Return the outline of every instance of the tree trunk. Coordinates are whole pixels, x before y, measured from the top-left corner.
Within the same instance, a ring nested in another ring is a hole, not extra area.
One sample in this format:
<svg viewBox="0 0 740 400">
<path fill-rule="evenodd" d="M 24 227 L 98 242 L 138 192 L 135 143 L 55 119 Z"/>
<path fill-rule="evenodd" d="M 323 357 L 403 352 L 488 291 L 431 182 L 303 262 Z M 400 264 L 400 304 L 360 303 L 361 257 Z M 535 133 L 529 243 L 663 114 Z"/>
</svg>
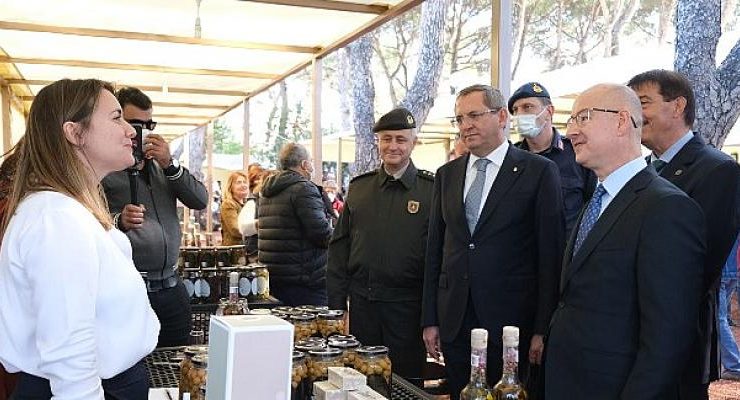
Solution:
<svg viewBox="0 0 740 400">
<path fill-rule="evenodd" d="M 351 94 L 351 78 L 349 60 L 349 51 L 346 47 L 337 52 L 339 60 L 338 75 L 339 77 L 338 88 L 340 99 L 340 128 L 342 132 L 348 132 L 352 129 L 351 112 L 351 105 L 352 101 Z"/>
<path fill-rule="evenodd" d="M 511 80 L 513 80 L 515 76 L 522 57 L 527 30 L 527 26 L 528 0 L 518 0 L 516 3 L 519 7 L 517 18 L 515 22 L 515 36 L 513 46 L 514 51 L 516 52 L 514 57 L 515 61 L 512 70 Z"/>
<path fill-rule="evenodd" d="M 735 10 L 737 6 L 737 0 L 723 0 L 722 3 L 721 20 L 722 28 L 722 32 L 728 31 L 731 27 L 731 23 L 734 19 Z"/>
<path fill-rule="evenodd" d="M 611 34 L 610 32 L 611 42 L 607 48 L 610 50 L 605 56 L 615 56 L 619 54 L 620 50 L 620 40 L 623 31 L 628 22 L 632 19 L 640 4 L 640 0 L 627 0 L 625 5 L 620 3 L 620 8 L 615 10 L 615 14 L 613 16 L 614 20 L 611 26 Z"/>
<path fill-rule="evenodd" d="M 369 33 L 359 38 L 349 45 L 349 60 L 353 84 L 352 90 L 354 117 L 355 143 L 355 159 L 353 175 L 357 175 L 377 168 L 380 163 L 377 146 L 372 129 L 374 122 L 374 85 L 370 67 L 372 52 L 372 39 Z"/>
<path fill-rule="evenodd" d="M 737 120 L 740 113 L 739 103 L 740 97 L 740 41 L 736 44 L 719 68 L 715 68 L 716 62 L 716 48 L 721 32 L 720 20 L 721 10 L 720 0 L 695 1 L 691 0 L 679 0 L 677 8 L 676 41 L 676 56 L 674 64 L 676 70 L 685 74 L 692 83 L 696 99 L 696 120 L 694 124 L 694 130 L 701 134 L 706 141 L 719 149 Z"/>
<path fill-rule="evenodd" d="M 421 128 L 436 98 L 439 80 L 444 63 L 443 50 L 444 34 L 444 21 L 447 8 L 447 0 L 427 0 L 422 4 L 421 21 L 421 52 L 419 58 L 419 64 L 413 82 L 401 104 L 410 110 L 416 118 L 416 128 Z"/>
<path fill-rule="evenodd" d="M 607 0 L 599 0 L 599 4 L 605 23 L 604 35 L 603 39 L 604 45 L 604 57 L 608 57 L 612 54 L 613 38 L 613 26 L 616 21 L 618 11 L 621 6 L 622 1 L 618 0 L 613 10 L 610 9 Z"/>
<path fill-rule="evenodd" d="M 552 57 L 550 57 L 551 62 L 551 66 L 550 70 L 554 70 L 559 68 L 563 66 L 562 54 L 563 30 L 563 16 L 564 0 L 558 0 L 557 4 L 556 19 L 557 17 L 556 34 L 556 45 Z"/>
<path fill-rule="evenodd" d="M 387 61 L 387 57 L 385 57 L 381 48 L 380 42 L 379 38 L 375 35 L 373 35 L 373 48 L 378 57 L 380 63 L 383 71 L 386 76 L 388 82 L 389 92 L 391 99 L 392 104 L 398 104 L 397 96 L 393 82 L 395 77 L 395 74 L 391 72 L 388 66 Z M 399 58 L 399 63 L 405 62 L 400 56 Z M 398 72 L 398 67 L 395 71 Z"/>
</svg>

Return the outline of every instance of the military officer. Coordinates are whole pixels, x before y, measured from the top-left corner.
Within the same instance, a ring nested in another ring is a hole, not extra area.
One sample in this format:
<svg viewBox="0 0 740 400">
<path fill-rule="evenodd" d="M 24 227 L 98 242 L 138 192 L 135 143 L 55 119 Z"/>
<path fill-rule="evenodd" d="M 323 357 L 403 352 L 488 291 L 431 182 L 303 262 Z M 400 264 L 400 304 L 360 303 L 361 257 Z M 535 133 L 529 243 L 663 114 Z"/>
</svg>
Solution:
<svg viewBox="0 0 740 400">
<path fill-rule="evenodd" d="M 355 177 L 350 183 L 344 210 L 340 216 L 330 244 L 327 277 L 329 308 L 346 310 L 349 299 L 349 330 L 364 345 L 388 345 L 394 372 L 408 379 L 419 381 L 426 356 L 420 324 L 422 292 L 428 221 L 434 177 L 431 172 L 417 169 L 409 157 L 417 141 L 415 117 L 406 108 L 396 108 L 380 118 L 374 126 L 382 165 L 376 170 Z"/>
</svg>

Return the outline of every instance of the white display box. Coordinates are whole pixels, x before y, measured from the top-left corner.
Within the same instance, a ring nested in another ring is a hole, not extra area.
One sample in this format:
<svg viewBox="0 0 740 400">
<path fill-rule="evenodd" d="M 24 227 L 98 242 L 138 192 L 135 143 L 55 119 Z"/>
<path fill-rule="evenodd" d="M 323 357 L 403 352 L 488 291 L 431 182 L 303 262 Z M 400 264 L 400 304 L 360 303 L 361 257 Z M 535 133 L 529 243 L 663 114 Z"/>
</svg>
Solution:
<svg viewBox="0 0 740 400">
<path fill-rule="evenodd" d="M 243 315 L 241 316 L 211 316 L 209 331 L 209 354 L 206 396 L 208 400 L 290 400 L 290 392 L 293 337 L 293 325 L 272 315 Z"/>
</svg>

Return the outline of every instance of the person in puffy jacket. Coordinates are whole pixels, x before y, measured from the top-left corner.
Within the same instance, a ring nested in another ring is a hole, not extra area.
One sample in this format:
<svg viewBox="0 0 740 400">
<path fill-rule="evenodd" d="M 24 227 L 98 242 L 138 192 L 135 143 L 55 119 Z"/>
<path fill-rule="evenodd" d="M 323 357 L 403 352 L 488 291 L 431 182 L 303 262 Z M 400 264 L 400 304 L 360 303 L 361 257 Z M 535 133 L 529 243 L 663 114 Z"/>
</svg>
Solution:
<svg viewBox="0 0 740 400">
<path fill-rule="evenodd" d="M 270 293 L 287 305 L 327 305 L 326 278 L 327 249 L 332 230 L 322 197 L 321 188 L 311 181 L 314 170 L 310 156 L 304 147 L 296 143 L 289 143 L 281 149 L 278 160 L 280 172 L 267 178 L 263 183 L 258 210 L 258 238 L 259 262 L 267 266 L 270 274 Z"/>
</svg>

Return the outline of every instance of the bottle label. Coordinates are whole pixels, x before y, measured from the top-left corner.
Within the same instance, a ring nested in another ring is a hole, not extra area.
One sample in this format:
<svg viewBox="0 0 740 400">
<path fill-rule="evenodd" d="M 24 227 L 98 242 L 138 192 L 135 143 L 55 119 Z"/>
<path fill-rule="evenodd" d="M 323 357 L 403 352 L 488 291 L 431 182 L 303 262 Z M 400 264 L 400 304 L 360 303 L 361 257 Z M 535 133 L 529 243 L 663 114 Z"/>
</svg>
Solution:
<svg viewBox="0 0 740 400">
<path fill-rule="evenodd" d="M 184 279 L 183 282 L 186 290 L 188 294 L 188 297 L 192 298 L 195 292 L 195 286 L 193 282 L 189 279 Z"/>
<path fill-rule="evenodd" d="M 240 296 L 245 297 L 249 295 L 251 290 L 252 285 L 247 277 L 241 277 L 239 281 L 239 292 Z"/>
</svg>

